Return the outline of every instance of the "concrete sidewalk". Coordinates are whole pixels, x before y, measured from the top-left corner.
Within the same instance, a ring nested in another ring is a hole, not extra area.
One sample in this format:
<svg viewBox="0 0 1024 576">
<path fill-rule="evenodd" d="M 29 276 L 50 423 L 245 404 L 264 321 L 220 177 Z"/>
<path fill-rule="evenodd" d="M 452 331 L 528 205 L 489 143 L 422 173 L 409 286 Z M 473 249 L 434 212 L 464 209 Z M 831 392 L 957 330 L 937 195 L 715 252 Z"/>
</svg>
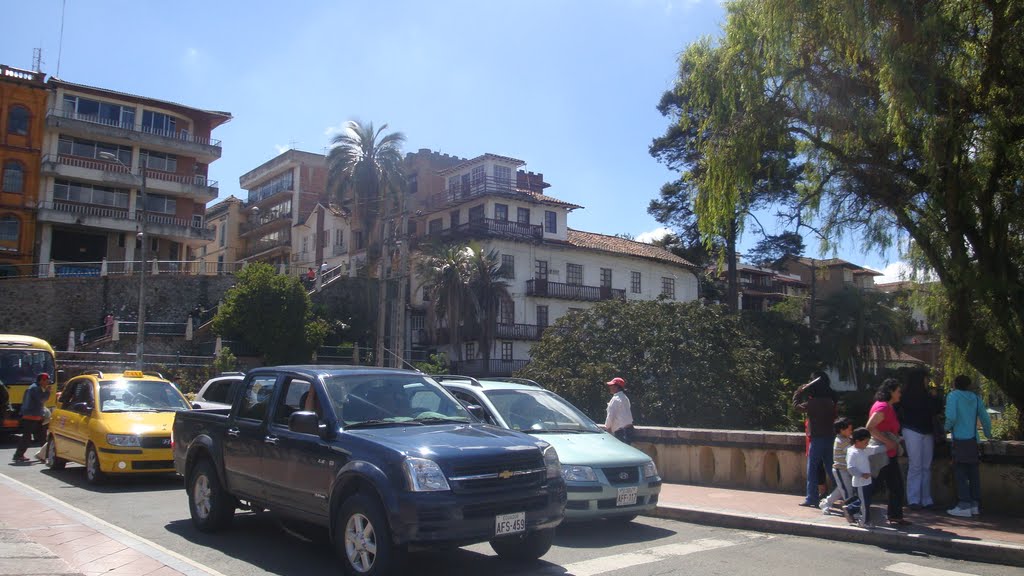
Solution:
<svg viewBox="0 0 1024 576">
<path fill-rule="evenodd" d="M 905 510 L 905 518 L 912 524 L 896 530 L 884 524 L 885 501 L 875 502 L 872 508 L 877 527 L 868 530 L 849 525 L 844 517 L 836 515 L 823 515 L 820 510 L 798 506 L 803 499 L 801 495 L 782 494 L 664 483 L 655 516 L 694 523 L 859 543 L 879 546 L 884 548 L 920 551 L 938 556 L 1024 567 L 1024 518 L 999 515 L 982 507 L 982 515 L 971 518 L 950 517 L 942 506 L 932 510 Z"/>
<path fill-rule="evenodd" d="M 5 475 L 0 475 L 0 529 L 0 575 L 125 576 L 224 576 L 217 572 L 93 516 L 69 506 L 61 501 Z"/>
</svg>

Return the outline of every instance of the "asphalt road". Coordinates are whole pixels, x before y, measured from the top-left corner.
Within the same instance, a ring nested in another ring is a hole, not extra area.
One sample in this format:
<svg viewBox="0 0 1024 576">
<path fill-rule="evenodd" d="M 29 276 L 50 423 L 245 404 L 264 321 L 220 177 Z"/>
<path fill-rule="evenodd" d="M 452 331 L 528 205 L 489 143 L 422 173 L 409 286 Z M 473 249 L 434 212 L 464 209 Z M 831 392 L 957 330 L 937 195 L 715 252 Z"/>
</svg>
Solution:
<svg viewBox="0 0 1024 576">
<path fill-rule="evenodd" d="M 490 576 L 539 574 L 584 576 L 722 575 L 792 576 L 796 574 L 826 574 L 833 576 L 880 574 L 904 574 L 910 576 L 1021 576 L 1020 568 L 957 561 L 854 544 L 703 526 L 645 517 L 625 526 L 604 522 L 562 526 L 558 530 L 555 545 L 540 562 L 522 567 L 499 560 L 486 543 L 447 551 L 416 552 L 410 556 L 408 573 L 425 576 L 459 574 L 486 574 Z M 63 471 L 50 471 L 41 464 L 26 466 L 9 465 L 14 446 L 10 439 L 0 439 L 0 472 L 55 497 L 75 507 L 228 576 L 266 575 L 297 576 L 338 575 L 339 567 L 323 536 L 305 540 L 284 530 L 271 514 L 239 513 L 231 529 L 214 535 L 200 533 L 191 526 L 182 482 L 176 477 L 116 479 L 100 488 L 86 485 L 83 467 L 71 464 Z"/>
</svg>

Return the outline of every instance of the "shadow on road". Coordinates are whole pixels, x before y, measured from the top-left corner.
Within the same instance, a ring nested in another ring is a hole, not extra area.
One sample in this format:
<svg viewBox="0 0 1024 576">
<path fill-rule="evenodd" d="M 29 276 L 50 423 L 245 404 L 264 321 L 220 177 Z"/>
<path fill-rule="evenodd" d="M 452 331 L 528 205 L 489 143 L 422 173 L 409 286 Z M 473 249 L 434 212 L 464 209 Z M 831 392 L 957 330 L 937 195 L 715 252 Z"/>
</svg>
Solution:
<svg viewBox="0 0 1024 576">
<path fill-rule="evenodd" d="M 69 464 L 65 470 L 51 470 L 41 463 L 32 465 L 39 468 L 41 473 L 80 489 L 91 492 L 107 494 L 114 493 L 139 493 L 183 490 L 183 484 L 181 478 L 174 474 L 108 476 L 102 484 L 94 485 L 87 482 L 84 467 Z"/>
<path fill-rule="evenodd" d="M 558 546 L 570 548 L 603 548 L 626 544 L 647 543 L 674 536 L 677 532 L 663 528 L 635 522 L 627 523 L 601 520 L 587 522 L 573 523 L 564 523 L 558 527 L 554 543 Z"/>
</svg>

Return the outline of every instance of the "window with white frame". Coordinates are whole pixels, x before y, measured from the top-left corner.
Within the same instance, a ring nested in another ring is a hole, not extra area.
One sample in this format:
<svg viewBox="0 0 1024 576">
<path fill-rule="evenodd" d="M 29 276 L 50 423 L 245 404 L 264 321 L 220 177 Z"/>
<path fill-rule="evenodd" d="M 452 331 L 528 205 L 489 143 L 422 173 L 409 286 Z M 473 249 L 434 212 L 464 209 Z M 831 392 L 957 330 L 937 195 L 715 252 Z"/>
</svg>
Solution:
<svg viewBox="0 0 1024 576">
<path fill-rule="evenodd" d="M 498 189 L 505 191 L 510 190 L 512 186 L 512 171 L 510 167 L 506 166 L 496 165 L 494 168 L 494 173 L 495 183 Z"/>
<path fill-rule="evenodd" d="M 146 168 L 156 170 L 168 172 L 177 172 L 177 159 L 176 155 L 146 150 L 140 150 L 140 159 Z"/>
<path fill-rule="evenodd" d="M 549 324 L 549 309 L 547 305 L 538 305 L 536 308 L 536 320 L 537 326 L 542 327 L 547 327 Z"/>
<path fill-rule="evenodd" d="M 582 285 L 583 281 L 583 266 L 579 264 L 569 263 L 566 266 L 566 283 L 572 285 Z"/>
<path fill-rule="evenodd" d="M 495 220 L 499 221 L 504 222 L 508 221 L 508 204 L 495 203 Z"/>
<path fill-rule="evenodd" d="M 501 360 L 505 361 L 509 361 L 513 360 L 513 342 L 507 341 L 501 341 Z"/>
<path fill-rule="evenodd" d="M 467 359 L 473 359 L 477 357 L 476 350 L 476 342 L 465 342 L 465 355 Z"/>
<path fill-rule="evenodd" d="M 129 192 L 125 190 L 64 180 L 54 180 L 54 199 L 72 202 L 127 209 L 129 204 Z"/>
<path fill-rule="evenodd" d="M 457 194 L 460 190 L 460 177 L 456 175 L 457 176 L 450 176 L 448 179 L 448 192 L 451 194 Z"/>
<path fill-rule="evenodd" d="M 146 211 L 155 213 L 168 214 L 172 215 L 176 214 L 176 198 L 157 194 L 147 194 L 146 201 Z"/>
<path fill-rule="evenodd" d="M 7 242 L 12 242 L 16 243 L 19 239 L 20 233 L 20 220 L 16 217 L 12 215 L 6 215 L 0 218 L 0 241 Z"/>
<path fill-rule="evenodd" d="M 499 323 L 509 325 L 514 324 L 514 301 L 510 298 L 501 298 L 499 301 Z"/>
<path fill-rule="evenodd" d="M 13 193 L 24 193 L 24 169 L 20 161 L 12 160 L 8 160 L 3 164 L 2 185 L 0 189 L 4 192 Z"/>
<path fill-rule="evenodd" d="M 227 223 L 226 221 L 219 226 L 219 246 L 224 247 L 226 243 L 226 237 Z"/>
<path fill-rule="evenodd" d="M 172 116 L 166 114 L 153 111 L 145 110 L 142 116 L 142 127 L 143 131 L 155 133 L 170 136 L 177 136 L 176 127 L 177 119 Z"/>
<path fill-rule="evenodd" d="M 557 233 L 557 213 L 553 211 L 545 211 L 544 221 L 545 231 L 547 233 Z"/>
<path fill-rule="evenodd" d="M 662 287 L 661 294 L 667 298 L 672 300 L 676 300 L 675 287 L 675 279 L 671 277 L 662 277 Z"/>
<path fill-rule="evenodd" d="M 600 268 L 600 286 L 603 288 L 611 288 L 612 284 L 612 268 Z"/>
<path fill-rule="evenodd" d="M 58 138 L 58 154 L 91 159 L 101 159 L 101 153 L 114 155 L 118 160 L 126 166 L 130 166 L 132 162 L 132 147 L 124 146 L 61 135 Z"/>
<path fill-rule="evenodd" d="M 631 271 L 631 292 L 637 294 L 641 293 L 641 273 L 636 271 Z"/>
<path fill-rule="evenodd" d="M 134 129 L 135 119 L 135 108 L 99 101 L 73 95 L 65 95 L 63 100 L 65 113 L 69 113 L 72 117 L 103 124 Z"/>
<path fill-rule="evenodd" d="M 503 268 L 507 278 L 511 279 L 515 279 L 515 259 L 514 255 L 508 254 L 502 254 L 502 268 Z"/>
<path fill-rule="evenodd" d="M 486 180 L 486 174 L 484 165 L 480 165 L 472 168 L 471 174 L 472 182 L 472 187 L 474 191 L 481 191 L 484 187 Z"/>
<path fill-rule="evenodd" d="M 538 280 L 548 280 L 548 262 L 545 260 L 535 260 L 535 271 L 534 278 Z"/>
<path fill-rule="evenodd" d="M 485 220 L 485 208 L 482 204 L 477 206 L 471 207 L 468 214 L 469 222 L 479 222 Z"/>
<path fill-rule="evenodd" d="M 439 233 L 442 229 L 442 218 L 437 218 L 429 221 L 428 226 L 428 232 L 431 234 Z"/>
<path fill-rule="evenodd" d="M 519 207 L 517 210 L 517 222 L 523 224 L 530 224 L 530 209 L 528 208 Z"/>
</svg>

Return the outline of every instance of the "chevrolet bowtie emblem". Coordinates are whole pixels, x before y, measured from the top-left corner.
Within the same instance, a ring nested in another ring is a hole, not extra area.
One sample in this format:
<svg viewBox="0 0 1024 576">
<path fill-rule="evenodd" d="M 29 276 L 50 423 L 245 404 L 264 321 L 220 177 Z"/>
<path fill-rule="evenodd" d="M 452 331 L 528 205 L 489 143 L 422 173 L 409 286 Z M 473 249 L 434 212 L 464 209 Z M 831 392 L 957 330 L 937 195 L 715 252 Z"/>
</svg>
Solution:
<svg viewBox="0 0 1024 576">
<path fill-rule="evenodd" d="M 501 479 L 508 479 L 512 477 L 512 472 L 508 470 L 504 470 L 506 471 L 501 471 L 497 476 Z"/>
</svg>

